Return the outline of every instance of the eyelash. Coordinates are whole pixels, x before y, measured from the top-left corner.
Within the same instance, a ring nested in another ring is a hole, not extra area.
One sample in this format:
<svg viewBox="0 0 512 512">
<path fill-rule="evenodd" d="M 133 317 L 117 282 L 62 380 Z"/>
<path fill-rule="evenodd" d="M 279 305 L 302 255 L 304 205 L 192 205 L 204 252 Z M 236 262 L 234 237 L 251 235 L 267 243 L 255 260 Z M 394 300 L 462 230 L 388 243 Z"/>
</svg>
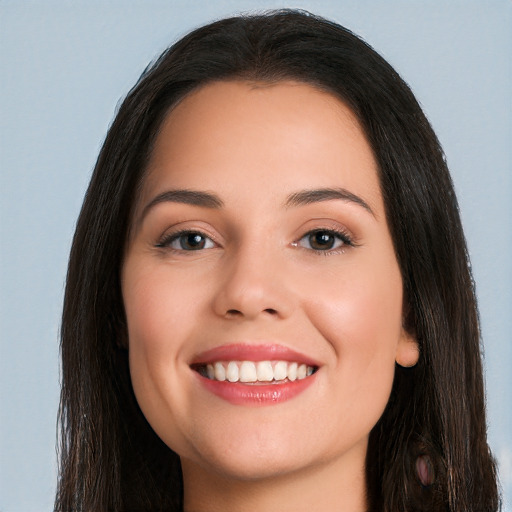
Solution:
<svg viewBox="0 0 512 512">
<path fill-rule="evenodd" d="M 315 254 L 327 256 L 327 255 L 338 254 L 342 252 L 348 247 L 353 247 L 356 245 L 349 234 L 346 231 L 329 228 L 318 228 L 307 232 L 297 241 L 290 244 L 294 247 L 300 248 L 311 251 Z M 176 248 L 171 247 L 172 243 L 186 236 L 190 237 L 195 235 L 201 237 L 204 241 L 208 240 L 213 244 L 217 243 L 213 238 L 198 230 L 180 230 L 180 231 L 165 235 L 156 245 L 156 247 L 181 253 L 192 252 L 213 248 L 211 247 L 201 247 L 194 249 Z M 342 244 L 338 247 L 325 249 L 316 249 L 311 246 L 311 241 L 309 242 L 310 248 L 298 246 L 302 240 L 320 233 L 333 237 Z"/>
<path fill-rule="evenodd" d="M 339 254 L 345 251 L 347 247 L 353 247 L 356 245 L 350 235 L 345 231 L 340 229 L 324 228 L 316 228 L 306 233 L 296 242 L 292 244 L 295 247 L 299 247 L 299 242 L 316 234 L 324 234 L 330 237 L 333 237 L 342 243 L 340 246 L 331 248 L 325 250 L 321 249 L 315 249 L 312 247 L 307 248 L 301 247 L 307 250 L 313 251 L 314 254 L 326 256 L 331 255 Z"/>
<path fill-rule="evenodd" d="M 215 240 L 213 238 L 198 230 L 181 230 L 176 232 L 165 235 L 155 246 L 159 248 L 168 249 L 177 252 L 196 252 L 193 250 L 187 250 L 183 248 L 179 249 L 170 247 L 172 242 L 177 241 L 181 238 L 185 236 L 199 235 L 201 237 L 205 240 L 208 240 L 216 244 Z M 195 250 L 203 250 L 204 246 L 200 248 Z"/>
</svg>

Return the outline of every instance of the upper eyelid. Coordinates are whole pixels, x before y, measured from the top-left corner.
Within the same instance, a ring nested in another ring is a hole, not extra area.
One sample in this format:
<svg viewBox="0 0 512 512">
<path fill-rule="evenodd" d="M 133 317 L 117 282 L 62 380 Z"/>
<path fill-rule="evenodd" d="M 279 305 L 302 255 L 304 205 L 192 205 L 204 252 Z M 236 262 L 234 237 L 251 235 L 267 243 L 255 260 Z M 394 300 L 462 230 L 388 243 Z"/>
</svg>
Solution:
<svg viewBox="0 0 512 512">
<path fill-rule="evenodd" d="M 296 239 L 299 240 L 312 233 L 322 231 L 330 233 L 339 237 L 348 239 L 351 243 L 355 243 L 356 238 L 351 231 L 343 227 L 339 226 L 335 226 L 321 225 L 321 226 L 308 229 L 301 235 Z"/>
<path fill-rule="evenodd" d="M 219 245 L 219 243 L 215 237 L 200 229 L 194 229 L 192 228 L 188 229 L 179 229 L 178 230 L 164 233 L 161 237 L 159 237 L 155 245 L 158 247 L 164 247 L 164 245 L 169 243 L 175 240 L 181 236 L 188 234 L 193 234 L 195 233 L 205 237 L 211 240 L 215 245 Z"/>
<path fill-rule="evenodd" d="M 301 230 L 302 234 L 294 239 L 292 243 L 295 243 L 312 233 L 320 231 L 331 233 L 341 239 L 347 239 L 348 242 L 345 241 L 345 245 L 350 246 L 354 246 L 358 245 L 352 232 L 344 227 L 338 226 L 332 226 L 328 220 L 327 222 L 319 224 L 306 230 Z M 207 230 L 201 227 L 185 227 L 176 229 L 172 228 L 168 231 L 164 232 L 156 241 L 155 246 L 161 246 L 185 234 L 197 233 L 209 239 L 218 246 L 221 245 L 220 237 L 211 233 Z"/>
<path fill-rule="evenodd" d="M 342 229 L 338 229 L 330 227 L 318 227 L 320 228 L 315 228 L 307 230 L 302 237 L 303 237 L 309 234 L 317 232 L 325 232 L 335 234 L 333 235 L 343 236 L 347 238 L 352 238 L 352 235 L 346 230 Z"/>
<path fill-rule="evenodd" d="M 354 247 L 358 245 L 354 240 L 351 234 L 344 230 L 340 230 L 329 228 L 316 228 L 307 231 L 293 243 L 294 246 L 298 246 L 298 242 L 302 240 L 313 233 L 318 232 L 325 232 L 333 235 L 343 242 L 343 247 Z M 313 249 L 307 249 L 316 252 L 324 252 L 326 253 L 332 251 L 340 250 L 339 246 L 338 248 L 329 249 L 325 250 Z"/>
</svg>

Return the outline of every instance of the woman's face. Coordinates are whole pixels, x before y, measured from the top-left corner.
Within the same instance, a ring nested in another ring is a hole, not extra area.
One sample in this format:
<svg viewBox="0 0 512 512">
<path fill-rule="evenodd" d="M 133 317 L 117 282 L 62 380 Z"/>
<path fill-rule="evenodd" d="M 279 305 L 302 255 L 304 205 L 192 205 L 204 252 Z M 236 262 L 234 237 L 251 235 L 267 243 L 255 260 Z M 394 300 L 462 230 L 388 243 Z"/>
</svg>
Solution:
<svg viewBox="0 0 512 512">
<path fill-rule="evenodd" d="M 393 381 L 395 360 L 407 365 L 417 362 L 417 346 L 402 328 L 402 281 L 386 220 L 374 156 L 354 114 L 334 96 L 301 83 L 256 84 L 236 81 L 211 83 L 190 94 L 169 113 L 157 138 L 133 224 L 133 229 L 122 271 L 122 289 L 128 324 L 130 369 L 135 393 L 144 415 L 161 439 L 180 455 L 185 469 L 196 467 L 236 478 L 261 478 L 331 464 L 362 470 L 369 433 L 386 407 Z"/>
</svg>

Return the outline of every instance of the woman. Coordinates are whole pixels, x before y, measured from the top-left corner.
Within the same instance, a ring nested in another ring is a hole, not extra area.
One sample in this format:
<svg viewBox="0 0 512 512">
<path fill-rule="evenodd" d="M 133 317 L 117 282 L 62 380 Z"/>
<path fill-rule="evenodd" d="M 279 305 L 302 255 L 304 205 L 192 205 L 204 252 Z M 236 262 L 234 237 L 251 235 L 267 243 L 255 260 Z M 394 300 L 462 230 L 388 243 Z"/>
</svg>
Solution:
<svg viewBox="0 0 512 512">
<path fill-rule="evenodd" d="M 61 476 L 56 510 L 383 510 L 498 510 L 494 464 L 487 447 L 477 311 L 455 196 L 439 143 L 408 87 L 385 61 L 356 36 L 340 26 L 305 13 L 284 11 L 222 20 L 191 33 L 168 50 L 147 71 L 123 103 L 104 143 L 78 222 L 70 260 L 62 328 L 63 384 L 61 410 L 62 432 Z"/>
</svg>

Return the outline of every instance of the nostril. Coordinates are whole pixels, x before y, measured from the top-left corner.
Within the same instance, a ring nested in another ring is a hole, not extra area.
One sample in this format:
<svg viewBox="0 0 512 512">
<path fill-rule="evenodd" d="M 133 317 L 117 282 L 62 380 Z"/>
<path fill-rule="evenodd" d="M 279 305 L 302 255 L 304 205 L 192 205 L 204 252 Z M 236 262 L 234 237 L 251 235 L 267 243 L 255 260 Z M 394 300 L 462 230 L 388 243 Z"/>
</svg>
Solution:
<svg viewBox="0 0 512 512">
<path fill-rule="evenodd" d="M 242 311 L 235 309 L 230 309 L 226 311 L 226 316 L 233 317 L 240 316 L 244 316 L 244 314 Z M 277 315 L 278 313 L 276 309 L 271 308 L 267 308 L 262 311 L 271 315 Z"/>
</svg>

